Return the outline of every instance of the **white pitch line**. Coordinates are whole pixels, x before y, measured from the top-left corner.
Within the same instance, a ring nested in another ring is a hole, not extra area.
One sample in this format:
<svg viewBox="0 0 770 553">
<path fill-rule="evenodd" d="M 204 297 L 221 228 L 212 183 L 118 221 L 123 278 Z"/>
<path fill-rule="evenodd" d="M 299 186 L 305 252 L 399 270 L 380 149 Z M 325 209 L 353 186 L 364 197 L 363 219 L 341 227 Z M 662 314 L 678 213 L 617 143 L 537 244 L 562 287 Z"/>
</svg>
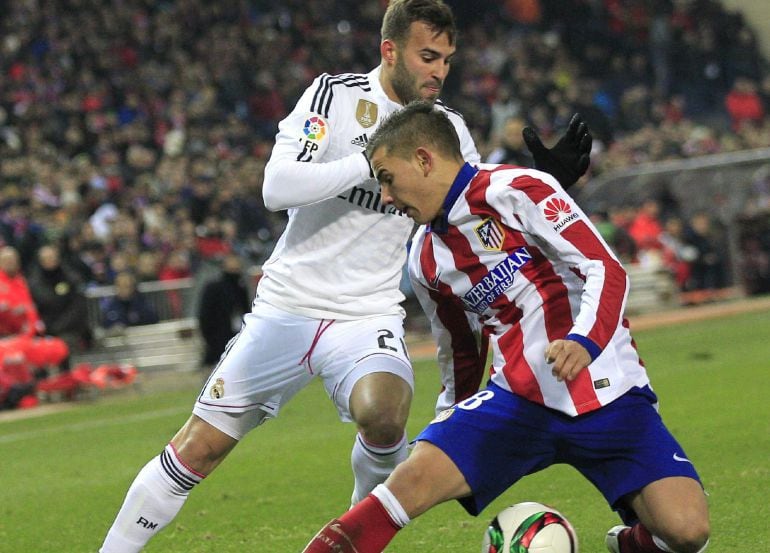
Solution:
<svg viewBox="0 0 770 553">
<path fill-rule="evenodd" d="M 151 419 L 159 418 L 186 412 L 191 412 L 192 408 L 189 406 L 184 408 L 176 407 L 142 413 L 116 418 L 107 419 L 101 418 L 94 420 L 80 423 L 63 425 L 36 430 L 0 435 L 0 444 L 12 443 L 36 438 L 48 435 L 69 432 L 78 432 L 91 429 L 128 424 Z"/>
</svg>

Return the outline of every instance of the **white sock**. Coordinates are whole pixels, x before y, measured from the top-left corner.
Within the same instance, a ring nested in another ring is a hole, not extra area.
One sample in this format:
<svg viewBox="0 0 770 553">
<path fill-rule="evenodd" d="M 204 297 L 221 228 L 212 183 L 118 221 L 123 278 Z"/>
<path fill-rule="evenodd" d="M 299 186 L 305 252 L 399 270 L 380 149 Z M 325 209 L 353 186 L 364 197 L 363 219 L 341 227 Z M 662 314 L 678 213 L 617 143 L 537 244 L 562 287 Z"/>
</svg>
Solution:
<svg viewBox="0 0 770 553">
<path fill-rule="evenodd" d="M 711 540 L 707 540 L 705 544 L 703 546 L 697 553 L 705 553 L 706 549 L 708 548 L 709 542 Z"/>
<path fill-rule="evenodd" d="M 190 490 L 203 479 L 204 475 L 199 474 L 186 467 L 178 457 L 172 445 L 168 444 L 162 453 L 154 458 L 145 465 L 134 480 L 127 493 L 123 504 L 99 551 L 101 553 L 135 553 L 140 551 L 145 544 L 177 515 L 187 498 Z"/>
<path fill-rule="evenodd" d="M 676 553 L 661 539 L 654 535 L 651 535 L 653 543 L 660 549 L 663 551 L 667 553 Z"/>
<path fill-rule="evenodd" d="M 383 484 L 378 484 L 371 493 L 377 498 L 386 510 L 395 524 L 402 528 L 410 522 L 410 519 L 403 507 L 397 499 L 387 487 Z"/>
<path fill-rule="evenodd" d="M 663 551 L 670 553 L 677 553 L 672 549 L 661 539 L 656 536 L 652 535 L 652 539 L 655 545 Z M 709 545 L 709 541 L 708 539 L 701 549 L 696 553 L 704 553 Z"/>
<path fill-rule="evenodd" d="M 351 506 L 362 500 L 379 484 L 383 483 L 398 464 L 406 459 L 408 455 L 406 433 L 397 444 L 381 447 L 366 443 L 359 432 L 356 437 L 355 443 L 351 455 L 351 462 L 355 479 L 354 489 L 351 499 Z"/>
</svg>

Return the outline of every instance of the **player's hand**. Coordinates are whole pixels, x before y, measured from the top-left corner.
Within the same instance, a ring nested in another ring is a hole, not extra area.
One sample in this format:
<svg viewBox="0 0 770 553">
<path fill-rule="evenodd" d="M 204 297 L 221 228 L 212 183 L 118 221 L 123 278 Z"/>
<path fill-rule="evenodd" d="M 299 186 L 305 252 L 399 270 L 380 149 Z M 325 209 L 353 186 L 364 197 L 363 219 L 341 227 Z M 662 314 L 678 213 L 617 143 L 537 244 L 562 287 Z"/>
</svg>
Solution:
<svg viewBox="0 0 770 553">
<path fill-rule="evenodd" d="M 525 127 L 522 132 L 523 138 L 534 159 L 536 169 L 552 174 L 566 190 L 573 184 L 588 170 L 590 162 L 590 155 L 592 144 L 592 137 L 587 125 L 577 112 L 572 118 L 566 132 L 551 149 L 545 147 L 532 127 Z"/>
<path fill-rule="evenodd" d="M 552 373 L 560 382 L 564 380 L 571 381 L 575 379 L 580 371 L 590 364 L 592 360 L 588 351 L 579 343 L 573 340 L 558 339 L 551 342 L 547 347 L 545 353 L 545 358 L 547 363 L 552 364 Z"/>
</svg>

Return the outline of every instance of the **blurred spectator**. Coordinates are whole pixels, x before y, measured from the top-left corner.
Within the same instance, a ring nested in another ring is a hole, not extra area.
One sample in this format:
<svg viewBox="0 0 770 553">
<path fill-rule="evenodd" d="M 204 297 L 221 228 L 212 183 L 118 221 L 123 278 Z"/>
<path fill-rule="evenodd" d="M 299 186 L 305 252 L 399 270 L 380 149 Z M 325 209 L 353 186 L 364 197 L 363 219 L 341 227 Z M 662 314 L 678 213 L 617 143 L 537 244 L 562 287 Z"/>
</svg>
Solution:
<svg viewBox="0 0 770 553">
<path fill-rule="evenodd" d="M 692 216 L 689 222 L 689 228 L 685 235 L 685 242 L 694 248 L 696 253 L 691 265 L 691 282 L 689 286 L 690 290 L 716 290 L 727 286 L 727 268 L 728 250 L 725 236 L 713 222 L 712 218 L 708 213 L 700 212 Z"/>
<path fill-rule="evenodd" d="M 685 238 L 685 227 L 680 217 L 670 217 L 665 221 L 664 229 L 659 238 L 662 248 L 662 260 L 664 265 L 670 271 L 679 290 L 687 291 L 691 276 L 691 264 L 697 257 L 698 252 L 693 246 L 686 243 Z"/>
<path fill-rule="evenodd" d="M 756 237 L 749 237 L 743 245 L 742 252 L 741 268 L 740 269 L 746 293 L 750 295 L 765 294 L 770 293 L 770 253 L 763 247 L 760 239 Z"/>
<path fill-rule="evenodd" d="M 615 132 L 613 128 L 612 122 L 606 113 L 597 105 L 595 101 L 599 86 L 596 80 L 588 79 L 582 79 L 571 86 L 569 90 L 572 109 L 578 112 L 583 116 L 600 148 L 605 147 L 613 142 Z"/>
<path fill-rule="evenodd" d="M 758 92 L 756 83 L 750 79 L 745 77 L 737 77 L 731 89 L 725 98 L 725 106 L 730 117 L 732 127 L 735 132 L 739 132 L 746 124 L 761 125 L 765 117 L 765 108 L 763 104 L 762 98 Z"/>
<path fill-rule="evenodd" d="M 617 224 L 622 218 L 622 210 L 614 210 L 612 218 L 607 211 L 603 209 L 599 209 L 592 212 L 589 216 L 591 220 L 601 235 L 621 262 L 626 263 L 635 262 L 637 249 L 634 240 L 628 233 L 624 226 Z"/>
<path fill-rule="evenodd" d="M 503 3 L 503 13 L 511 20 L 520 24 L 527 25 L 538 24 L 542 16 L 542 9 L 539 0 L 505 0 Z"/>
<path fill-rule="evenodd" d="M 95 279 L 91 266 L 86 261 L 87 249 L 81 240 L 79 234 L 72 230 L 67 230 L 60 238 L 59 243 L 59 247 L 61 262 L 76 274 L 78 280 L 82 282 L 85 288 L 93 283 Z"/>
<path fill-rule="evenodd" d="M 23 387 L 28 385 L 32 380 L 45 378 L 51 369 L 68 370 L 69 348 L 61 338 L 43 336 L 46 327 L 39 317 L 25 278 L 21 273 L 20 257 L 16 249 L 10 246 L 4 246 L 0 251 L 0 369 L 3 374 L 5 393 L 10 393 L 9 388 L 17 384 Z"/>
<path fill-rule="evenodd" d="M 125 272 L 131 271 L 136 264 L 131 262 L 133 258 L 131 250 L 118 249 L 107 256 L 106 277 L 106 283 L 113 284 L 118 274 Z"/>
<path fill-rule="evenodd" d="M 521 108 L 520 101 L 512 95 L 511 87 L 506 84 L 501 84 L 497 89 L 495 98 L 490 102 L 490 116 L 491 122 L 490 135 L 493 140 L 498 139 L 504 132 L 504 125 L 512 118 L 520 114 Z"/>
<path fill-rule="evenodd" d="M 761 81 L 761 84 L 758 91 L 762 99 L 764 110 L 766 114 L 770 113 L 770 72 L 768 72 Z"/>
<path fill-rule="evenodd" d="M 45 325 L 39 317 L 38 312 L 32 298 L 26 279 L 21 272 L 21 261 L 18 251 L 9 245 L 0 249 L 0 336 L 34 336 L 43 334 L 45 330 Z"/>
<path fill-rule="evenodd" d="M 766 196 L 767 190 L 770 190 L 770 178 L 763 170 L 758 177 L 759 190 L 757 190 L 759 198 L 753 198 L 736 220 L 737 237 L 740 248 L 739 253 L 739 265 L 738 269 L 746 294 L 751 295 L 770 293 L 770 203 L 757 200 Z"/>
<path fill-rule="evenodd" d="M 35 396 L 35 381 L 26 364 L 24 356 L 20 352 L 7 348 L 0 339 L 0 410 L 11 409 L 22 406 L 25 399 L 34 400 Z"/>
<path fill-rule="evenodd" d="M 206 344 L 203 359 L 203 367 L 209 367 L 214 365 L 224 351 L 229 340 L 240 330 L 243 314 L 250 312 L 250 296 L 249 291 L 244 283 L 242 261 L 237 255 L 231 254 L 224 257 L 222 261 L 222 272 L 219 278 L 206 284 L 203 289 L 199 306 L 198 319 L 200 330 Z"/>
<path fill-rule="evenodd" d="M 638 261 L 638 248 L 635 241 L 628 231 L 635 215 L 635 211 L 632 207 L 626 206 L 613 206 L 609 211 L 609 221 L 613 229 L 611 238 L 608 242 L 612 249 L 622 262 L 627 263 L 634 263 Z"/>
<path fill-rule="evenodd" d="M 137 289 L 137 283 L 135 275 L 128 271 L 117 273 L 114 284 L 116 295 L 106 298 L 102 306 L 102 326 L 107 329 L 119 330 L 128 326 L 135 326 L 155 323 L 159 321 L 157 314 L 145 297 Z"/>
<path fill-rule="evenodd" d="M 68 345 L 71 351 L 82 351 L 90 348 L 92 337 L 87 308 L 87 301 L 82 291 L 83 285 L 78 276 L 62 263 L 58 246 L 46 245 L 39 249 L 37 257 L 37 265 L 31 270 L 28 282 L 32 297 L 48 334 L 62 338 Z"/>
<path fill-rule="evenodd" d="M 490 153 L 485 162 L 497 164 L 508 164 L 527 167 L 534 167 L 534 162 L 530 153 L 524 142 L 522 131 L 525 128 L 526 124 L 523 118 L 515 115 L 508 118 L 505 122 L 499 137 L 499 145 Z"/>
<path fill-rule="evenodd" d="M 152 250 L 145 250 L 138 255 L 136 263 L 136 274 L 138 282 L 150 282 L 159 280 L 160 265 L 159 252 Z"/>
<path fill-rule="evenodd" d="M 650 267 L 656 267 L 660 265 L 662 261 L 661 255 L 662 245 L 660 239 L 663 229 L 661 222 L 659 218 L 660 209 L 658 201 L 654 199 L 647 199 L 642 203 L 629 227 L 629 233 L 636 243 L 637 249 L 637 255 L 641 264 Z"/>
<path fill-rule="evenodd" d="M 172 251 L 158 273 L 157 280 L 164 281 L 172 281 L 185 278 L 189 278 L 193 276 L 189 253 L 185 250 L 180 248 Z M 166 291 L 170 312 L 171 318 L 179 318 L 183 316 L 183 299 L 179 291 L 174 289 Z"/>
<path fill-rule="evenodd" d="M 37 250 L 44 241 L 45 229 L 41 223 L 34 220 L 31 214 L 30 199 L 24 197 L 4 203 L 6 204 L 0 213 L 0 243 L 15 247 L 22 268 L 28 266 L 34 258 Z"/>
<path fill-rule="evenodd" d="M 609 244 L 613 241 L 614 235 L 616 228 L 609 218 L 607 211 L 603 207 L 590 212 L 589 217 L 591 221 L 594 225 L 604 240 Z"/>
<path fill-rule="evenodd" d="M 157 280 L 166 281 L 192 277 L 192 272 L 189 252 L 181 248 L 171 251 L 163 264 L 157 275 Z"/>
<path fill-rule="evenodd" d="M 232 251 L 232 244 L 228 239 L 223 230 L 223 222 L 213 215 L 209 215 L 205 219 L 202 224 L 196 227 L 196 247 L 201 258 L 205 260 L 218 258 Z"/>
</svg>

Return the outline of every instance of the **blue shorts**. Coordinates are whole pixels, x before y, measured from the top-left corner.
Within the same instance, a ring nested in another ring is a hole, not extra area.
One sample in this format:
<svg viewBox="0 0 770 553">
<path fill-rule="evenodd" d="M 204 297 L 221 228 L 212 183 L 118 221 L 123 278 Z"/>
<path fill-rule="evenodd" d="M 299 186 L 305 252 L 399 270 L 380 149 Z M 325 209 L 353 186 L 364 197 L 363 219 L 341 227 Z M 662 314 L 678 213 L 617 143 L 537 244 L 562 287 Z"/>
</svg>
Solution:
<svg viewBox="0 0 770 553">
<path fill-rule="evenodd" d="M 526 400 L 489 382 L 485 389 L 436 417 L 415 439 L 429 441 L 444 451 L 453 461 L 464 476 L 472 491 L 472 495 L 459 500 L 465 509 L 474 516 L 521 478 L 558 463 L 572 465 L 603 494 L 607 501 L 628 523 L 634 519 L 634 513 L 622 511 L 622 497 L 664 477 L 683 476 L 699 480 L 696 470 L 679 444 L 664 425 L 655 407 L 657 398 L 650 388 L 634 388 L 613 402 L 593 412 L 573 417 Z"/>
</svg>

